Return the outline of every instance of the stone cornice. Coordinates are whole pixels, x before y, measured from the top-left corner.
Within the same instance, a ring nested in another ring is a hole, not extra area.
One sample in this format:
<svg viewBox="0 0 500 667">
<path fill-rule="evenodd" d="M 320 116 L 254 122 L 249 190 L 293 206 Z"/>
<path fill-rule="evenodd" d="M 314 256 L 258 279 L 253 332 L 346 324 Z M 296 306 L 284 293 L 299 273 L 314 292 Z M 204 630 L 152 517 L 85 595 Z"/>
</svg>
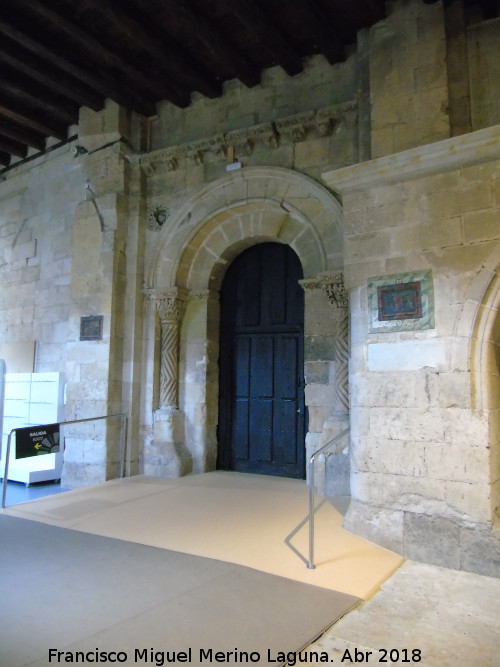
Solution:
<svg viewBox="0 0 500 667">
<path fill-rule="evenodd" d="M 364 190 L 373 187 L 388 185 L 406 180 L 411 180 L 449 171 L 493 160 L 500 159 L 500 125 L 491 127 L 468 134 L 414 148 L 398 153 L 324 173 L 322 177 L 325 183 L 333 190 L 341 193 Z"/>
<path fill-rule="evenodd" d="M 332 133 L 337 124 L 344 122 L 354 124 L 357 120 L 357 102 L 352 101 L 293 115 L 270 122 L 255 125 L 172 146 L 164 148 L 140 156 L 140 163 L 145 172 L 154 173 L 158 165 L 162 165 L 170 171 L 178 169 L 182 160 L 201 165 L 209 156 L 221 157 L 227 154 L 229 147 L 234 148 L 237 155 L 250 155 L 257 144 L 264 144 L 273 149 L 282 144 L 303 141 L 309 136 L 326 136 Z"/>
</svg>

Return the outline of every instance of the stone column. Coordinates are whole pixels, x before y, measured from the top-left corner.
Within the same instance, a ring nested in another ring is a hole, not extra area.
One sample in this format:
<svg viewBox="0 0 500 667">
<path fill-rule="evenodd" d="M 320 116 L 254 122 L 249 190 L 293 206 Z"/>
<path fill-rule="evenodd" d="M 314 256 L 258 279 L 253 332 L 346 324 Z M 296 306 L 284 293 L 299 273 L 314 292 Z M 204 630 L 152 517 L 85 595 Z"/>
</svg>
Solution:
<svg viewBox="0 0 500 667">
<path fill-rule="evenodd" d="M 344 286 L 342 273 L 323 273 L 316 278 L 300 281 L 305 293 L 305 350 L 306 400 L 309 411 L 309 431 L 306 437 L 306 445 L 308 457 L 333 439 L 347 427 L 349 407 L 348 370 L 348 311 L 347 294 Z M 344 438 L 337 446 L 325 450 L 326 457 L 321 456 L 317 458 L 316 469 L 317 490 L 332 495 L 349 495 L 349 455 L 347 449 L 348 439 Z"/>
<path fill-rule="evenodd" d="M 325 422 L 324 427 L 325 441 L 327 442 L 343 431 L 349 424 L 349 379 L 348 372 L 349 350 L 349 324 L 348 295 L 344 285 L 343 276 L 341 272 L 330 274 L 322 274 L 321 279 L 334 315 L 335 388 L 336 403 L 332 414 Z M 336 454 L 326 459 L 325 484 L 325 495 L 350 495 L 350 472 L 349 437 L 345 436 L 331 452 Z"/>
<path fill-rule="evenodd" d="M 335 346 L 336 376 L 335 381 L 337 405 L 336 410 L 340 413 L 349 414 L 349 408 L 348 360 L 349 356 L 348 296 L 344 285 L 343 274 L 339 272 L 334 274 L 322 274 L 321 278 L 329 300 L 335 314 Z"/>
<path fill-rule="evenodd" d="M 160 319 L 161 335 L 159 406 L 154 415 L 154 429 L 151 455 L 145 463 L 145 474 L 167 477 L 178 477 L 190 471 L 190 457 L 185 446 L 184 427 L 184 415 L 179 408 L 178 390 L 179 386 L 179 330 L 185 309 L 188 291 L 175 287 L 167 290 L 151 289 L 146 291 L 146 298 L 153 302 Z"/>
<path fill-rule="evenodd" d="M 179 355 L 179 328 L 185 309 L 187 295 L 177 288 L 156 294 L 154 298 L 161 325 L 161 349 L 160 372 L 160 410 L 173 409 L 178 409 L 178 391 L 179 379 L 178 375 Z"/>
</svg>

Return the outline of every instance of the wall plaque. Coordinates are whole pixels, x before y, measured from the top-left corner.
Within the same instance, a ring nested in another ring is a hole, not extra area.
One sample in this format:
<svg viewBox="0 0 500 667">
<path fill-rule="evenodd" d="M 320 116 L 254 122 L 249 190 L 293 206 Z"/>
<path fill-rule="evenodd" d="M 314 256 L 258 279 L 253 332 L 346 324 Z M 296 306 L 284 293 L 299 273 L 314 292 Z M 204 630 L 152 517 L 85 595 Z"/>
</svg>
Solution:
<svg viewBox="0 0 500 667">
<path fill-rule="evenodd" d="M 387 276 L 378 276 L 370 279 L 368 286 L 369 328 L 370 333 L 407 331 L 434 328 L 434 310 L 432 272 L 424 271 Z"/>
<path fill-rule="evenodd" d="M 93 341 L 102 340 L 103 332 L 103 315 L 99 316 L 89 316 L 81 317 L 80 326 L 80 341 Z"/>
</svg>

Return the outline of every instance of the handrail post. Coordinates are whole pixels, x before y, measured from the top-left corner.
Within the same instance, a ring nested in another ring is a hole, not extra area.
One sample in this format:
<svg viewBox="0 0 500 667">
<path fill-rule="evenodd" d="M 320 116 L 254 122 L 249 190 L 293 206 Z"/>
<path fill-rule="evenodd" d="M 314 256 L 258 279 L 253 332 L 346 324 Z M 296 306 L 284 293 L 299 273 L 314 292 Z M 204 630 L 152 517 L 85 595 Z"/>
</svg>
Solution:
<svg viewBox="0 0 500 667">
<path fill-rule="evenodd" d="M 314 465 L 313 456 L 312 456 L 309 463 L 309 539 L 309 556 L 307 566 L 308 569 L 315 569 L 314 558 L 314 506 L 315 502 L 314 495 Z"/>
<path fill-rule="evenodd" d="M 122 427 L 121 430 L 120 457 L 120 469 L 119 478 L 122 479 L 126 476 L 124 470 L 126 463 L 127 444 L 128 430 L 128 419 L 127 415 L 123 414 L 121 416 Z"/>
<path fill-rule="evenodd" d="M 348 427 L 342 431 L 342 432 L 311 455 L 309 462 L 309 556 L 307 566 L 308 569 L 315 569 L 314 558 L 314 525 L 315 495 L 314 466 L 316 457 L 323 452 L 323 450 L 341 440 L 346 435 L 350 432 L 350 428 Z"/>
<path fill-rule="evenodd" d="M 12 428 L 8 435 L 7 444 L 7 448 L 5 464 L 2 491 L 2 509 L 6 508 L 5 507 L 6 495 L 6 490 L 8 471 L 9 461 L 10 455 L 11 439 L 12 433 L 16 430 Z"/>
</svg>

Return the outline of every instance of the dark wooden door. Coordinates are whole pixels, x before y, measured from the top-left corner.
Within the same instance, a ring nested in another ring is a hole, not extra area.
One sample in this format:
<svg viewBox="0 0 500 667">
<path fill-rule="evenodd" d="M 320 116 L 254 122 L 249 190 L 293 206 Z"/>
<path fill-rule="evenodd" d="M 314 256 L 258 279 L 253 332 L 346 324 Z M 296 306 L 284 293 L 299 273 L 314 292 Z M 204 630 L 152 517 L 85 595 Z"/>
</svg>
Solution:
<svg viewBox="0 0 500 667">
<path fill-rule="evenodd" d="M 241 254 L 228 269 L 221 289 L 221 315 L 218 450 L 218 468 L 224 469 L 301 478 L 305 477 L 305 424 L 303 362 L 303 292 L 298 282 L 303 276 L 299 259 L 292 249 L 285 245 L 273 243 L 255 245 Z"/>
</svg>

